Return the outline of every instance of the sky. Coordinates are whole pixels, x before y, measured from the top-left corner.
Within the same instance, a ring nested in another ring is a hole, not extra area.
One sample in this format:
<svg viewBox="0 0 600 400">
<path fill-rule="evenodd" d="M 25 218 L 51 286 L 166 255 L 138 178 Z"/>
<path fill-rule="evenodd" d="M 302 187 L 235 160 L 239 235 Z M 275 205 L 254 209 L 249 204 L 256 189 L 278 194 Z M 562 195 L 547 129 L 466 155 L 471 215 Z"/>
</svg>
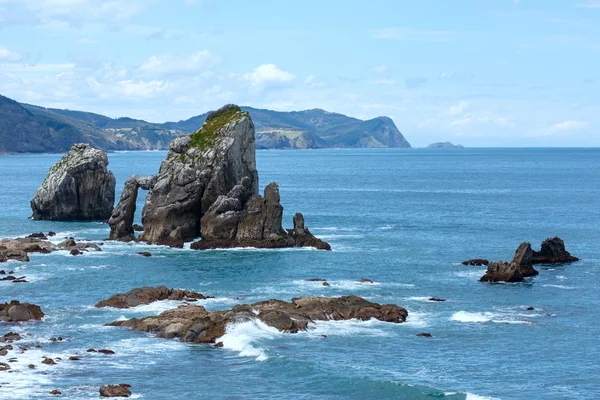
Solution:
<svg viewBox="0 0 600 400">
<path fill-rule="evenodd" d="M 176 121 L 194 116 L 229 103 L 285 111 L 319 108 L 363 119 L 389 116 L 414 147 L 447 140 L 469 146 L 600 146 L 600 0 L 462 0 L 458 1 L 358 0 L 254 0 L 0 0 L 0 94 L 22 102 L 49 107 L 90 111 L 114 117 L 126 116 L 155 122 Z"/>
</svg>

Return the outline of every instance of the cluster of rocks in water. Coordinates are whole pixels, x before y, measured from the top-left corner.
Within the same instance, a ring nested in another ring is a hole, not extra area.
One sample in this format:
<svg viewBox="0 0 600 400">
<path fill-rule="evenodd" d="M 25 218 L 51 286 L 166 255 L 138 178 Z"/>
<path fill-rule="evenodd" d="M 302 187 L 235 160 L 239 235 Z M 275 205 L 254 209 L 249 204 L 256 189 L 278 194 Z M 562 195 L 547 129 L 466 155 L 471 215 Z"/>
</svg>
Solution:
<svg viewBox="0 0 600 400">
<path fill-rule="evenodd" d="M 125 293 L 112 295 L 109 299 L 103 300 L 94 305 L 99 308 L 104 307 L 122 308 L 120 309 L 135 307 L 139 305 L 146 305 L 156 301 L 165 300 L 175 300 L 191 302 L 204 299 L 213 298 L 212 296 L 206 296 L 195 292 L 179 289 L 170 289 L 163 285 L 155 287 L 150 287 L 146 286 L 139 288 L 135 288 Z"/>
<path fill-rule="evenodd" d="M 407 309 L 391 304 L 377 304 L 356 296 L 344 296 L 337 298 L 315 297 L 298 297 L 289 302 L 278 300 L 270 300 L 247 304 L 238 305 L 229 310 L 208 312 L 203 306 L 193 305 L 184 305 L 163 312 L 157 316 L 152 316 L 140 319 L 136 318 L 111 322 L 108 326 L 128 327 L 136 331 L 153 333 L 156 337 L 169 339 L 176 338 L 184 342 L 199 343 L 214 343 L 226 333 L 226 326 L 231 323 L 239 323 L 258 319 L 267 325 L 275 328 L 282 332 L 294 333 L 309 329 L 309 324 L 315 321 L 356 319 L 363 320 L 375 319 L 393 323 L 403 323 L 408 315 Z"/>
<path fill-rule="evenodd" d="M 474 259 L 463 262 L 463 265 L 487 266 L 487 272 L 481 277 L 480 281 L 485 282 L 520 282 L 529 277 L 539 275 L 538 271 L 534 269 L 533 265 L 540 264 L 563 264 L 580 260 L 566 251 L 564 241 L 557 237 L 547 239 L 542 242 L 540 251 L 534 251 L 529 242 L 524 242 L 519 245 L 511 262 L 490 262 L 484 259 Z"/>
<path fill-rule="evenodd" d="M 177 138 L 171 142 L 169 152 L 156 176 L 133 176 L 126 180 L 118 205 L 113 209 L 116 182 L 113 173 L 107 170 L 108 158 L 104 151 L 91 148 L 85 144 L 77 144 L 52 168 L 31 202 L 34 219 L 65 220 L 108 220 L 110 227 L 109 240 L 128 241 L 140 240 L 148 243 L 179 247 L 200 237 L 191 247 L 196 250 L 235 247 L 251 247 L 272 248 L 309 246 L 330 251 L 330 245 L 315 238 L 304 224 L 304 217 L 299 213 L 294 216 L 292 229 L 284 230 L 281 223 L 283 213 L 277 183 L 272 183 L 265 188 L 263 197 L 258 194 L 259 184 L 255 153 L 255 126 L 248 113 L 231 104 L 210 113 L 202 127 L 192 135 Z M 142 226 L 133 225 L 139 188 L 148 191 L 142 215 Z M 136 237 L 135 231 L 142 231 L 140 238 Z"/>
</svg>

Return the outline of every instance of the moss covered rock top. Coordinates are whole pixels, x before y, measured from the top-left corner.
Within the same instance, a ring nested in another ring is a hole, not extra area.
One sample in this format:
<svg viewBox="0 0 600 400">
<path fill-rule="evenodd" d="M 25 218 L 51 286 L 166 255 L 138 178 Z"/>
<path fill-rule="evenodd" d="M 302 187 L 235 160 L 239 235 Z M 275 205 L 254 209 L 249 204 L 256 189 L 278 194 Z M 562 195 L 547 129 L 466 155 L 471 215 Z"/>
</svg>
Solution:
<svg viewBox="0 0 600 400">
<path fill-rule="evenodd" d="M 232 104 L 228 104 L 215 111 L 209 113 L 203 126 L 197 131 L 190 136 L 190 148 L 196 148 L 203 152 L 208 149 L 212 149 L 218 146 L 221 130 L 227 125 L 239 121 L 245 117 L 250 118 L 249 114 L 241 109 L 239 106 Z"/>
</svg>

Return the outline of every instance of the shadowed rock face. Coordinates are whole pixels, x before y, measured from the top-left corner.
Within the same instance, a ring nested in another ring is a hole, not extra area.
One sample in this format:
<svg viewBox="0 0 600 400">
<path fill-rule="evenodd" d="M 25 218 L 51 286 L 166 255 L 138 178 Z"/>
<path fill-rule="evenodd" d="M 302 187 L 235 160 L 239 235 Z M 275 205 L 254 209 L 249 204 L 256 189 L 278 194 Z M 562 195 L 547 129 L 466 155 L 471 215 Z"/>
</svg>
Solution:
<svg viewBox="0 0 600 400">
<path fill-rule="evenodd" d="M 114 205 L 116 180 L 112 172 L 107 170 L 108 160 L 106 152 L 92 148 L 86 144 L 75 144 L 61 160 L 51 168 L 48 175 L 31 201 L 32 219 L 53 220 L 105 220 L 109 218 Z"/>
<path fill-rule="evenodd" d="M 283 207 L 281 206 L 278 185 L 274 182 L 267 185 L 264 191 L 264 196 L 252 195 L 249 185 L 250 179 L 245 177 L 225 196 L 219 196 L 201 220 L 201 226 L 202 240 L 192 243 L 191 248 L 199 250 L 219 248 L 242 247 L 275 248 L 308 246 L 331 251 L 329 244 L 314 237 L 304 225 L 304 217 L 298 212 L 294 217 L 294 228 L 287 231 L 282 228 Z"/>
<path fill-rule="evenodd" d="M 338 298 L 306 297 L 295 298 L 290 302 L 278 300 L 270 300 L 256 303 L 249 305 L 245 304 L 236 306 L 230 310 L 208 312 L 203 306 L 193 306 L 189 305 L 166 311 L 157 316 L 113 322 L 108 326 L 123 326 L 138 331 L 155 333 L 156 337 L 171 339 L 178 338 L 183 342 L 204 343 L 215 343 L 216 339 L 225 334 L 227 324 L 239 322 L 250 321 L 257 319 L 272 327 L 284 332 L 294 333 L 308 328 L 309 323 L 321 320 L 341 320 L 354 319 L 367 320 L 373 318 L 386 322 L 401 323 L 406 320 L 408 313 L 405 309 L 394 305 L 383 305 L 371 302 L 356 296 L 346 296 Z"/>
<path fill-rule="evenodd" d="M 108 240 L 116 240 L 126 242 L 132 241 L 136 239 L 133 223 L 136 209 L 136 202 L 139 188 L 146 190 L 150 190 L 156 182 L 156 176 L 151 176 L 141 177 L 134 175 L 126 180 L 120 197 L 120 201 L 114 209 L 108 222 L 110 226 L 110 232 Z"/>
<path fill-rule="evenodd" d="M 532 264 L 545 264 L 568 263 L 580 260 L 573 256 L 565 249 L 565 245 L 563 240 L 557 237 L 549 238 L 542 242 L 540 252 L 534 252 L 532 259 Z"/>
<path fill-rule="evenodd" d="M 205 296 L 199 293 L 178 289 L 170 289 L 165 286 L 151 287 L 146 287 L 136 288 L 126 293 L 113 295 L 109 299 L 98 302 L 95 307 L 131 308 L 140 305 L 144 305 L 161 300 L 179 300 L 202 299 L 213 298 L 210 296 Z"/>
<path fill-rule="evenodd" d="M 175 139 L 171 144 L 167 158 L 161 165 L 155 184 L 147 196 L 142 216 L 144 231 L 140 239 L 150 243 L 182 246 L 185 241 L 190 241 L 200 236 L 200 220 L 220 195 L 225 195 L 244 177 L 249 177 L 248 190 L 253 194 L 258 193 L 258 174 L 256 169 L 255 150 L 254 125 L 248 114 L 236 106 L 228 105 L 209 115 L 204 125 L 195 134 Z"/>
<path fill-rule="evenodd" d="M 39 306 L 27 303 L 21 303 L 18 301 L 14 300 L 9 303 L 0 304 L 0 321 L 7 322 L 18 322 L 34 320 L 40 320 L 45 315 Z"/>
<path fill-rule="evenodd" d="M 513 262 L 509 263 L 507 262 L 500 261 L 496 262 L 491 262 L 488 264 L 488 268 L 484 276 L 479 280 L 482 282 L 521 282 L 524 278 L 522 274 L 518 265 Z"/>
</svg>

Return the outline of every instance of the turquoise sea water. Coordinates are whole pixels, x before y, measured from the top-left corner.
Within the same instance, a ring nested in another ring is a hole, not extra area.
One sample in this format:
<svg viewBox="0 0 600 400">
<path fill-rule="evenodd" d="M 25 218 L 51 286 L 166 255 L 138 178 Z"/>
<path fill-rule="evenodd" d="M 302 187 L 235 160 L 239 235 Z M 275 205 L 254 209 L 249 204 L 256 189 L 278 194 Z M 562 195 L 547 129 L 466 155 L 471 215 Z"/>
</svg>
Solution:
<svg viewBox="0 0 600 400">
<path fill-rule="evenodd" d="M 73 257 L 63 252 L 31 256 L 31 262 L 2 264 L 0 269 L 11 269 L 31 281 L 24 284 L 0 283 L 1 302 L 16 299 L 39 304 L 47 315 L 42 322 L 0 326 L 0 335 L 12 330 L 33 335 L 26 340 L 44 347 L 21 354 L 11 373 L 0 372 L 0 399 L 46 398 L 51 389 L 59 389 L 67 399 L 97 399 L 100 384 L 130 383 L 135 397 L 149 399 L 199 398 L 220 399 L 481 399 L 591 399 L 600 397 L 600 346 L 597 341 L 600 312 L 600 149 L 514 149 L 404 150 L 257 151 L 261 187 L 277 180 L 285 210 L 284 226 L 290 227 L 293 213 L 301 210 L 311 231 L 333 245 L 333 253 L 305 249 L 203 251 L 105 242 L 102 252 Z M 229 308 L 235 304 L 274 298 L 287 300 L 297 296 L 359 295 L 375 302 L 397 304 L 410 310 L 407 323 L 398 325 L 372 321 L 319 322 L 308 332 L 284 335 L 256 322 L 230 326 L 222 348 L 157 339 L 145 334 L 102 325 L 120 318 L 147 316 L 178 305 L 167 301 L 128 310 L 93 309 L 93 303 L 134 287 L 160 284 L 197 291 L 217 298 L 199 302 L 209 309 Z M 0 155 L 0 238 L 52 230 L 78 239 L 101 240 L 109 234 L 107 225 L 96 223 L 59 223 L 28 220 L 30 199 L 59 155 Z M 509 260 L 520 242 L 529 240 L 535 248 L 548 236 L 562 236 L 569 251 L 583 260 L 567 266 L 540 266 L 540 274 L 524 283 L 490 285 L 477 282 L 486 268 L 461 266 L 460 261 L 475 257 Z M 116 173 L 118 193 L 128 175 L 156 173 L 165 152 L 110 153 L 110 168 Z M 55 367 L 41 364 L 42 356 L 67 358 L 79 353 L 81 361 L 61 361 Z M 88 348 L 110 348 L 116 355 L 86 354 Z M 327 278 L 330 287 L 304 280 L 314 277 Z M 429 296 L 446 298 L 445 304 L 425 301 Z M 135 254 L 144 249 L 153 253 L 150 259 Z M 372 278 L 376 284 L 357 283 L 360 277 Z M 431 332 L 433 339 L 414 336 L 419 332 Z M 64 342 L 50 342 L 51 336 L 66 337 Z M 138 219 L 144 200 L 139 196 Z M 35 371 L 26 368 L 31 363 L 39 365 Z"/>
</svg>

